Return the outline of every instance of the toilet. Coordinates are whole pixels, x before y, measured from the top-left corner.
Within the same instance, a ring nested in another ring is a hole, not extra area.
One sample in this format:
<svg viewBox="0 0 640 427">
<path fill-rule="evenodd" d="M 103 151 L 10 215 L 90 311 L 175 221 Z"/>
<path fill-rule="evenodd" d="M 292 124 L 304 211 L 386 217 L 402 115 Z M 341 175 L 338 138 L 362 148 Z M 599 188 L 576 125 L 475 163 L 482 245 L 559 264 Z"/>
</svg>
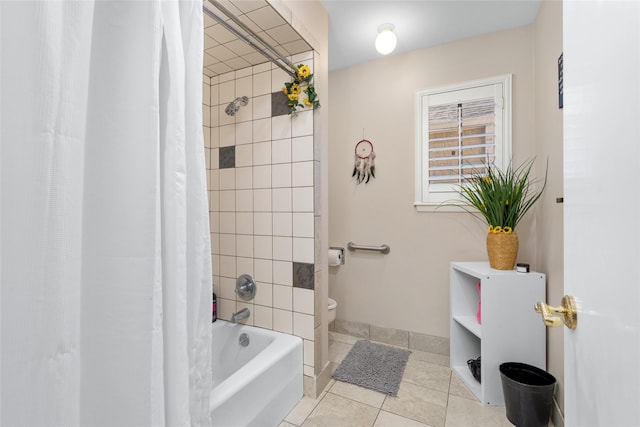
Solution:
<svg viewBox="0 0 640 427">
<path fill-rule="evenodd" d="M 336 317 L 336 313 L 337 303 L 336 301 L 330 298 L 328 298 L 328 324 L 329 324 L 335 321 Z"/>
</svg>

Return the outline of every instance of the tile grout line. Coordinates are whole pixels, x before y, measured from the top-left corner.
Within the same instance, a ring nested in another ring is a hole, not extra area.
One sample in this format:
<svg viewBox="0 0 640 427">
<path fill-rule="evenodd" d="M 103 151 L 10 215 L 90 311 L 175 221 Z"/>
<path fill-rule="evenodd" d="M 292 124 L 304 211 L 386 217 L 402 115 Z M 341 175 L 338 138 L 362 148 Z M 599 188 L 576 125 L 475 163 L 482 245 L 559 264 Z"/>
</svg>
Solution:
<svg viewBox="0 0 640 427">
<path fill-rule="evenodd" d="M 446 427 L 447 422 L 447 418 L 449 402 L 451 395 L 450 393 L 451 389 L 452 378 L 453 374 L 453 370 L 450 370 L 449 382 L 447 392 L 447 396 L 444 414 L 443 423 L 443 427 Z"/>
<path fill-rule="evenodd" d="M 371 427 L 375 426 L 376 422 L 379 417 L 382 410 L 381 408 L 378 408 L 378 410 L 376 414 L 376 416 L 373 421 L 373 425 L 372 423 Z M 386 401 L 386 396 L 385 399 Z M 383 403 L 384 405 L 384 400 Z"/>
<path fill-rule="evenodd" d="M 478 403 L 478 400 L 469 395 L 464 394 L 453 394 L 454 388 L 454 372 L 450 370 L 450 366 L 446 366 L 449 370 L 448 380 L 446 390 L 434 388 L 410 381 L 403 380 L 401 383 L 410 384 L 419 388 L 433 390 L 446 394 L 445 404 L 443 406 L 443 417 L 442 421 L 444 426 L 446 427 L 449 417 L 449 415 L 453 415 L 452 422 L 455 418 L 455 414 L 450 413 L 449 406 L 451 403 L 451 397 L 454 396 L 458 399 Z M 341 395 L 331 391 L 326 391 L 337 397 L 352 401 L 360 404 L 364 404 L 370 407 L 376 408 L 376 416 L 374 420 L 374 426 L 378 419 L 379 419 L 389 396 L 385 396 L 380 407 L 374 406 L 359 400 L 352 399 L 351 397 Z M 422 420 L 416 419 L 413 417 L 393 411 L 387 411 L 391 414 L 420 423 L 426 423 Z M 424 363 L 440 366 L 439 364 L 424 359 Z M 331 340 L 349 346 L 351 344 L 341 342 L 337 340 Z M 462 392 L 462 390 L 458 390 L 459 386 L 457 381 L 455 390 Z M 435 426 L 440 426 L 440 424 L 436 422 Z"/>
<path fill-rule="evenodd" d="M 325 394 L 321 400 L 323 400 L 327 394 L 331 394 L 337 397 L 344 399 L 349 400 L 356 403 L 361 404 L 374 408 L 378 410 L 376 417 L 376 421 L 380 413 L 380 412 L 384 410 L 383 407 L 386 402 L 388 398 L 394 397 L 386 394 L 383 401 L 379 408 L 360 401 L 354 399 L 350 397 L 334 393 L 329 390 L 323 394 Z M 411 420 L 420 423 L 425 424 L 424 422 L 418 419 L 413 418 L 409 416 L 401 414 L 391 411 L 386 411 L 397 416 Z M 445 393 L 441 391 L 433 388 L 410 382 L 405 382 L 417 387 L 443 393 Z M 445 412 L 444 419 L 446 422 L 446 416 L 450 394 L 447 391 L 447 403 L 445 406 Z M 355 386 L 366 389 L 367 388 L 359 386 Z M 449 380 L 449 385 L 451 381 L 451 377 Z M 318 404 L 321 402 L 319 400 Z M 448 389 L 450 389 L 450 385 Z M 375 419 L 374 422 L 375 425 Z"/>
<path fill-rule="evenodd" d="M 450 403 L 453 377 L 454 373 L 449 366 L 444 366 L 449 369 L 449 373 L 446 391 L 444 391 L 409 381 L 405 381 L 404 376 L 407 372 L 403 373 L 403 379 L 400 383 L 406 383 L 418 387 L 439 392 L 444 392 L 446 395 L 446 402 L 444 406 L 443 422 L 443 426 L 446 426 L 448 411 L 448 407 Z M 404 415 L 396 413 L 393 411 L 388 411 L 392 414 L 424 424 L 423 421 Z M 379 408 L 377 408 L 376 421 L 379 417 L 381 412 L 389 396 L 385 396 L 384 400 Z M 331 393 L 336 396 L 373 407 L 370 405 L 335 393 Z M 330 338 L 330 340 L 336 342 L 350 346 L 354 346 L 352 343 L 341 341 L 340 339 Z M 421 362 L 423 362 L 437 366 L 443 366 L 443 365 L 426 360 Z M 475 401 L 474 399 L 470 399 L 466 397 L 455 395 L 458 397 L 466 400 Z M 359 339 L 366 339 L 371 340 L 367 338 L 357 337 L 353 337 Z M 389 344 L 381 342 L 384 346 Z M 343 334 L 346 336 L 351 337 L 350 335 Z M 331 391 L 327 391 L 328 394 Z"/>
<path fill-rule="evenodd" d="M 298 427 L 301 427 L 308 420 L 310 416 L 320 403 L 322 402 L 329 392 L 333 385 L 331 387 L 327 388 L 325 387 L 326 390 L 323 390 L 323 392 L 321 392 L 320 397 L 315 404 L 311 410 L 305 417 L 302 422 Z"/>
</svg>

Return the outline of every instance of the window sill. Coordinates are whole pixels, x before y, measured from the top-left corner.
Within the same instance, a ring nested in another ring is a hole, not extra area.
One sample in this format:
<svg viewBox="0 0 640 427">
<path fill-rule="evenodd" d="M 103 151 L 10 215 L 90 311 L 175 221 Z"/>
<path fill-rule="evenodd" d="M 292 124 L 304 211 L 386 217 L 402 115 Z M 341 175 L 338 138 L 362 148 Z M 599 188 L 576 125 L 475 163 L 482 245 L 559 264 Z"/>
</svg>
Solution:
<svg viewBox="0 0 640 427">
<path fill-rule="evenodd" d="M 448 204 L 416 202 L 415 202 L 414 207 L 417 212 L 432 212 L 436 213 L 440 212 L 444 213 L 455 212 L 467 212 L 464 207 Z"/>
</svg>

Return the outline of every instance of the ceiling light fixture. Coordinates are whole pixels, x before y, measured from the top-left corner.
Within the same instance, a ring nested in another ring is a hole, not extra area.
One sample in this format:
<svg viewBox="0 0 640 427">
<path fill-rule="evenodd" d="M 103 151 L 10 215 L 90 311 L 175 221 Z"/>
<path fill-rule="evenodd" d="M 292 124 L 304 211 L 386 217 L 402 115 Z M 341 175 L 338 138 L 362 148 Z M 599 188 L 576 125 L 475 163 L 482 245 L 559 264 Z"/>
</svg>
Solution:
<svg viewBox="0 0 640 427">
<path fill-rule="evenodd" d="M 376 38 L 375 43 L 376 50 L 382 55 L 386 55 L 390 53 L 395 49 L 397 42 L 397 38 L 394 32 L 394 24 L 386 23 L 379 26 L 378 29 L 379 34 Z"/>
</svg>

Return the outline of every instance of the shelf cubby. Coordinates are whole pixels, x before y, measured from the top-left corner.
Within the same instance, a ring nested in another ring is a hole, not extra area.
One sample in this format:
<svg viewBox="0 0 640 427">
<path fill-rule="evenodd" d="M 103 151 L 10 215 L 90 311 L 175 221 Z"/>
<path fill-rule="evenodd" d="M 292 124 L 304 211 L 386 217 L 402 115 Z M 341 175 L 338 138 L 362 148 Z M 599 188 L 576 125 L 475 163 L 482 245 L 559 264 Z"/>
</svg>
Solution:
<svg viewBox="0 0 640 427">
<path fill-rule="evenodd" d="M 534 311 L 534 303 L 545 300 L 545 275 L 537 272 L 519 273 L 514 270 L 507 271 L 491 269 L 487 262 L 452 262 L 450 272 L 450 296 L 451 302 L 450 342 L 451 368 L 484 405 L 501 406 L 504 402 L 499 367 L 503 362 L 520 362 L 546 369 L 546 331 L 539 314 Z M 467 360 L 476 358 L 481 355 L 481 384 L 473 377 L 467 365 Z M 477 320 L 476 315 L 479 301 L 481 301 L 481 325 Z M 479 293 L 477 288 L 479 282 L 482 287 Z"/>
</svg>

